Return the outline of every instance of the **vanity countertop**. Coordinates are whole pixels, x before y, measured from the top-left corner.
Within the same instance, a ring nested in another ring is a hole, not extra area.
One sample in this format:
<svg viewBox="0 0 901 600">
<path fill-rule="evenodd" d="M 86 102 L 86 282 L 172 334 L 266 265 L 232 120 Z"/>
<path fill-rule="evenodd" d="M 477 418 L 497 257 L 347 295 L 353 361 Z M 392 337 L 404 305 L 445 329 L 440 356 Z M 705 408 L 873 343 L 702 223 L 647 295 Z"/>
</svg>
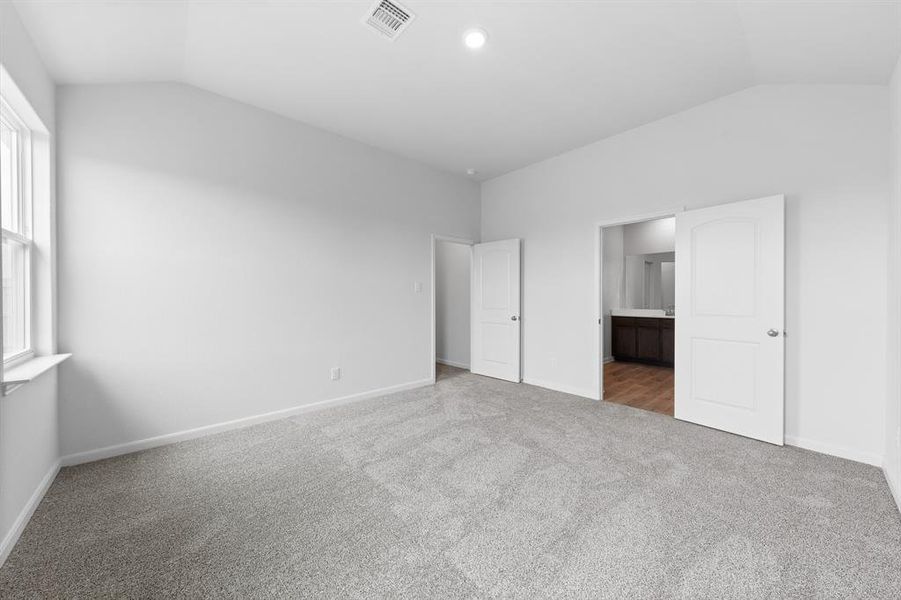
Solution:
<svg viewBox="0 0 901 600">
<path fill-rule="evenodd" d="M 662 318 L 669 319 L 674 319 L 676 315 L 666 315 L 664 310 L 660 309 L 611 309 L 611 316 L 630 317 Z"/>
</svg>

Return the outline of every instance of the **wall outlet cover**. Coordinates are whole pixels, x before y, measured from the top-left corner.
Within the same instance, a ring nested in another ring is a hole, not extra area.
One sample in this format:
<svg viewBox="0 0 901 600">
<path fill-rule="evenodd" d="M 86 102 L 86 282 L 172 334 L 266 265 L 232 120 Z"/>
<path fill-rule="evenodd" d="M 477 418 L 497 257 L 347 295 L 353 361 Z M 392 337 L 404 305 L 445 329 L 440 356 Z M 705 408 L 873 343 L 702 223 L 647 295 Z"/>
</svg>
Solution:
<svg viewBox="0 0 901 600">
<path fill-rule="evenodd" d="M 341 371 L 340 367 L 333 367 L 330 371 L 330 379 L 334 381 L 340 379 L 341 377 Z"/>
</svg>

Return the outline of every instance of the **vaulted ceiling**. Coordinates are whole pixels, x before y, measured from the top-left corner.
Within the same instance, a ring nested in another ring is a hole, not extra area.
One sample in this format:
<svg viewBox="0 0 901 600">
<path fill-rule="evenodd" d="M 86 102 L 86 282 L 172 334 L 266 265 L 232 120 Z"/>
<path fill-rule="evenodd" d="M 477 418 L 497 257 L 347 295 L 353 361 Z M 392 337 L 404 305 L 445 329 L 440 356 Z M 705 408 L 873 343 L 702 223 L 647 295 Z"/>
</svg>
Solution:
<svg viewBox="0 0 901 600">
<path fill-rule="evenodd" d="M 759 83 L 886 84 L 901 47 L 901 1 L 574 1 L 557 0 L 504 2 L 401 0 L 417 17 L 399 39 L 390 42 L 360 24 L 372 1 L 236 0 L 16 0 L 15 5 L 53 76 L 61 83 L 181 81 L 452 171 L 478 170 L 480 179 L 497 175 Z M 461 45 L 461 33 L 474 25 L 489 31 L 485 48 L 474 52 Z"/>
</svg>

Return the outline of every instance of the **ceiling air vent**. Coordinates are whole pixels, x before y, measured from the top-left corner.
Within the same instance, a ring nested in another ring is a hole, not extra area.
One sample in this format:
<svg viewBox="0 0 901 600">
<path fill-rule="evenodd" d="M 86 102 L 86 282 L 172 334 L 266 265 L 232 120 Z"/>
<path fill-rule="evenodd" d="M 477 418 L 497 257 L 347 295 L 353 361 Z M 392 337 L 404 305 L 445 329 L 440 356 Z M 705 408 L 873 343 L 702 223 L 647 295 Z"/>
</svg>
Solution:
<svg viewBox="0 0 901 600">
<path fill-rule="evenodd" d="M 415 17 L 413 13 L 398 3 L 388 0 L 378 0 L 371 8 L 363 22 L 370 27 L 392 41 L 397 38 Z"/>
</svg>

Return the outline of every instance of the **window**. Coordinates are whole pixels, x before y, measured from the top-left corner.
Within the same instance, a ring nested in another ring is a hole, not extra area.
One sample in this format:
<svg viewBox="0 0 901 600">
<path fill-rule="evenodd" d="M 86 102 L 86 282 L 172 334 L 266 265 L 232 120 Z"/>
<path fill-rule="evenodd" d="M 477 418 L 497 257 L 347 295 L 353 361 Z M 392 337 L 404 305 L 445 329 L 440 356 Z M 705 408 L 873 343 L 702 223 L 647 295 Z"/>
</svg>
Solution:
<svg viewBox="0 0 901 600">
<path fill-rule="evenodd" d="M 34 248 L 31 230 L 31 184 L 30 131 L 4 100 L 0 97 L 0 212 L 2 216 L 2 339 L 4 364 L 32 355 L 30 302 L 31 296 L 31 260 Z"/>
</svg>

